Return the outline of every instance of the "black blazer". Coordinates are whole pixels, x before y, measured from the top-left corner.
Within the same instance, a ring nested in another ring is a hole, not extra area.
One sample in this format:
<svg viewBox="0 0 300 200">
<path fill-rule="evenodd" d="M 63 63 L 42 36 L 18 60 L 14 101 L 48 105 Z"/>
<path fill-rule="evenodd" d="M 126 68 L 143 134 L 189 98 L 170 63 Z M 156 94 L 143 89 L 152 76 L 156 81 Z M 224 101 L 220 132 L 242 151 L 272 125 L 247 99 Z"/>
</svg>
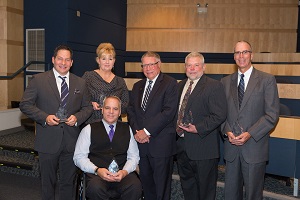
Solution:
<svg viewBox="0 0 300 200">
<path fill-rule="evenodd" d="M 138 130 L 145 128 L 151 135 L 149 143 L 142 144 L 138 143 L 140 155 L 142 158 L 148 152 L 154 157 L 167 157 L 176 154 L 176 133 L 175 129 L 176 119 L 176 114 L 178 107 L 178 96 L 177 81 L 173 78 L 167 75 L 160 73 L 153 87 L 147 102 L 147 107 L 145 111 L 142 110 L 141 105 L 144 90 L 147 79 L 144 79 L 134 84 L 130 97 L 130 100 L 128 108 L 128 120 L 134 134 Z"/>
<path fill-rule="evenodd" d="M 226 98 L 223 86 L 220 81 L 215 80 L 210 78 L 203 74 L 189 97 L 185 111 L 185 116 L 191 110 L 193 118 L 193 123 L 196 127 L 198 133 L 193 133 L 185 132 L 184 135 L 185 149 L 188 157 L 192 160 L 201 160 L 208 159 L 219 158 L 219 151 L 220 125 L 225 121 L 227 112 L 227 107 Z M 179 91 L 180 97 L 187 80 L 187 78 L 179 83 Z"/>
</svg>

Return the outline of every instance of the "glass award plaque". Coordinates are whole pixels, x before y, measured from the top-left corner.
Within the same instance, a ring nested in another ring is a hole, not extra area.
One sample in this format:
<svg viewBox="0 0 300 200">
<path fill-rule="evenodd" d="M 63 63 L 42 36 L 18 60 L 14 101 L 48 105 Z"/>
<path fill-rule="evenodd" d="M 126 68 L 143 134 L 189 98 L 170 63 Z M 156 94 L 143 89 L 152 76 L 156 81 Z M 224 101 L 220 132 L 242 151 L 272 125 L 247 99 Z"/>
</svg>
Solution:
<svg viewBox="0 0 300 200">
<path fill-rule="evenodd" d="M 236 121 L 233 126 L 232 129 L 234 130 L 232 130 L 234 135 L 237 136 L 243 133 L 244 131 L 243 127 L 242 127 L 238 121 Z"/>
<path fill-rule="evenodd" d="M 193 121 L 193 118 L 192 111 L 190 111 L 185 115 L 183 116 L 182 123 L 181 125 L 187 127 L 188 127 L 191 122 L 192 125 Z"/>
<path fill-rule="evenodd" d="M 58 109 L 58 111 L 56 113 L 56 117 L 60 119 L 59 122 L 60 123 L 66 122 L 68 117 L 67 111 L 65 107 L 60 106 Z"/>
<path fill-rule="evenodd" d="M 99 108 L 101 108 L 101 110 L 103 106 L 103 102 L 105 98 L 105 95 L 101 94 L 102 95 L 99 95 L 97 99 L 97 103 L 99 104 Z"/>
<path fill-rule="evenodd" d="M 117 173 L 119 171 L 119 167 L 115 159 L 113 157 L 113 159 L 110 164 L 108 168 L 108 172 L 109 171 L 112 173 Z"/>
</svg>

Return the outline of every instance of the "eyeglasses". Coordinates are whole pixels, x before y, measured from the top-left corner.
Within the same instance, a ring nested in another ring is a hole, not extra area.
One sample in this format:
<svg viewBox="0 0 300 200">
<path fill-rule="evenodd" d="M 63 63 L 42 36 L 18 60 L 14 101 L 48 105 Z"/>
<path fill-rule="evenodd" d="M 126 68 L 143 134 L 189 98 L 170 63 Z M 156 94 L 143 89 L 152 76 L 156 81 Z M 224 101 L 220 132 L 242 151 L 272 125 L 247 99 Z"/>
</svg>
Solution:
<svg viewBox="0 0 300 200">
<path fill-rule="evenodd" d="M 253 52 L 249 50 L 245 50 L 243 51 L 235 51 L 234 54 L 235 55 L 237 56 L 242 54 L 243 55 L 247 55 Z"/>
<path fill-rule="evenodd" d="M 141 66 L 142 68 L 151 67 L 159 63 L 159 61 L 156 62 L 156 63 L 142 64 Z"/>
</svg>

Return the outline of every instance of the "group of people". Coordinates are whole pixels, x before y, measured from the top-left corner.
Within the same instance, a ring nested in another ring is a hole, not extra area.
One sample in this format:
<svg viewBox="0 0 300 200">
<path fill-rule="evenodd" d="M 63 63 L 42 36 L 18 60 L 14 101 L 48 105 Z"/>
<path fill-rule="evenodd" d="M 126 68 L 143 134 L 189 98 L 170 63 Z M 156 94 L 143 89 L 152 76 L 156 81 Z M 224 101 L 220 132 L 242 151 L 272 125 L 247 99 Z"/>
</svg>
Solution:
<svg viewBox="0 0 300 200">
<path fill-rule="evenodd" d="M 279 116 L 279 99 L 275 77 L 255 69 L 251 62 L 253 58 L 252 47 L 247 41 L 238 41 L 234 48 L 234 59 L 238 67 L 238 71 L 225 77 L 220 82 L 205 75 L 206 66 L 203 55 L 197 52 L 190 52 L 185 59 L 185 71 L 187 78 L 179 82 L 168 75 L 161 72 L 161 60 L 159 54 L 147 51 L 141 58 L 141 65 L 145 78 L 135 83 L 129 97 L 129 94 L 124 79 L 115 75 L 112 71 L 115 61 L 116 54 L 113 46 L 109 43 L 101 43 L 96 50 L 99 69 L 87 72 L 81 78 L 69 72 L 73 62 L 71 49 L 63 45 L 56 47 L 52 58 L 53 70 L 35 75 L 26 88 L 20 106 L 21 111 L 36 122 L 36 133 L 35 148 L 38 152 L 42 184 L 42 200 L 54 200 L 57 177 L 57 170 L 59 170 L 59 199 L 74 199 L 74 183 L 77 165 L 86 175 L 86 197 L 93 200 L 106 199 L 115 196 L 125 199 L 139 200 L 142 195 L 147 200 L 167 200 L 171 198 L 171 185 L 174 156 L 177 161 L 179 175 L 185 199 L 192 200 L 215 200 L 220 150 L 220 134 L 224 141 L 224 158 L 226 162 L 225 183 L 225 200 L 243 200 L 243 185 L 247 200 L 262 199 L 265 169 L 268 158 L 268 148 L 269 132 L 274 128 Z M 128 123 L 120 121 L 120 114 L 127 114 Z M 139 165 L 139 174 L 135 172 Z"/>
</svg>

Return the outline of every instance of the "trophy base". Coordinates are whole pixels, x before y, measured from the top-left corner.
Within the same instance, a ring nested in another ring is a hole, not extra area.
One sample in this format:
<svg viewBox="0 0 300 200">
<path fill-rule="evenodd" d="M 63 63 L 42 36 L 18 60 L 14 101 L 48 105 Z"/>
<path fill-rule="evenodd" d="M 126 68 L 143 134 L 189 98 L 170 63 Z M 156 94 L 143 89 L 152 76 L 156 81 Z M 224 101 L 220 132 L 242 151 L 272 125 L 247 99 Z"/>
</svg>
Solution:
<svg viewBox="0 0 300 200">
<path fill-rule="evenodd" d="M 60 118 L 59 123 L 63 123 L 67 122 L 67 119 L 61 119 Z"/>
</svg>

